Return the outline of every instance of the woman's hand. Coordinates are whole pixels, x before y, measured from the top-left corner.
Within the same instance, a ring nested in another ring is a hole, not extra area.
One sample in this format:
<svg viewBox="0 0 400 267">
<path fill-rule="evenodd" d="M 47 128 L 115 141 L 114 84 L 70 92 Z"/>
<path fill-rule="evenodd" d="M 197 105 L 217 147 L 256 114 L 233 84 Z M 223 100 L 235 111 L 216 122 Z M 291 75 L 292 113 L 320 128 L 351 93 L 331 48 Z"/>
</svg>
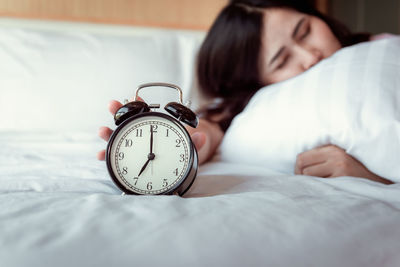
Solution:
<svg viewBox="0 0 400 267">
<path fill-rule="evenodd" d="M 302 153 L 297 156 L 295 167 L 295 174 L 299 174 L 322 177 L 329 178 L 343 176 L 350 176 L 368 178 L 368 179 L 386 184 L 392 184 L 392 182 L 377 175 L 371 172 L 360 162 L 348 154 L 342 149 L 334 145 L 326 145 Z"/>
<path fill-rule="evenodd" d="M 98 134 L 103 140 L 108 141 L 110 137 L 113 132 L 110 128 L 102 126 L 103 127 L 100 127 Z M 112 115 L 114 115 L 121 106 L 122 108 L 122 104 L 119 102 L 115 100 L 111 100 L 109 103 L 108 108 Z M 105 160 L 105 150 L 102 150 L 97 153 L 97 158 L 100 160 Z"/>
<path fill-rule="evenodd" d="M 223 132 L 216 123 L 209 122 L 201 118 L 199 124 L 197 128 L 186 127 L 195 145 L 198 152 L 199 164 L 204 163 L 214 155 L 216 149 L 220 143 L 223 137 Z M 98 134 L 99 136 L 106 141 L 108 141 L 110 137 L 113 132 L 114 131 L 107 127 L 100 127 Z M 108 108 L 113 116 L 116 112 L 122 105 L 121 103 L 115 100 L 109 102 Z M 98 160 L 105 160 L 105 150 L 101 150 L 97 155 Z"/>
<path fill-rule="evenodd" d="M 211 122 L 204 119 L 200 119 L 199 124 L 196 128 L 186 127 L 196 147 L 198 154 L 199 160 L 199 164 L 203 163 L 210 159 L 214 154 L 222 139 L 224 135 L 223 131 L 222 131 L 217 123 Z"/>
</svg>

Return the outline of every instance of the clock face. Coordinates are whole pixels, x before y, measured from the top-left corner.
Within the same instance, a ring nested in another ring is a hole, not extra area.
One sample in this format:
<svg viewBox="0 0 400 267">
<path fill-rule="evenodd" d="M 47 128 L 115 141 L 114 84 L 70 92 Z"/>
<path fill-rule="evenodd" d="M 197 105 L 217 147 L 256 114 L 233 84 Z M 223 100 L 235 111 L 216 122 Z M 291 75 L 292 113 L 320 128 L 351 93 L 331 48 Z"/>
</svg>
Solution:
<svg viewBox="0 0 400 267">
<path fill-rule="evenodd" d="M 190 139 L 186 131 L 182 126 L 165 116 L 155 116 L 151 114 L 137 117 L 120 127 L 111 141 L 108 158 L 114 177 L 126 190 L 139 194 L 160 194 L 170 191 L 179 186 L 186 176 L 190 168 L 193 161 L 193 150 L 191 147 Z"/>
</svg>

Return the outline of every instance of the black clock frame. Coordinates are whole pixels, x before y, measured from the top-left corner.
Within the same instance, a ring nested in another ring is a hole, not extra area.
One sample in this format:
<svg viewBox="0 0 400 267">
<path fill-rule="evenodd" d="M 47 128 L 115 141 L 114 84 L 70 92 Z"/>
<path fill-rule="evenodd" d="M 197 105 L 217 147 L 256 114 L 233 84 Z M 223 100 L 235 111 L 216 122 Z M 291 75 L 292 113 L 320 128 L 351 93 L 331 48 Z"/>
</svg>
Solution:
<svg viewBox="0 0 400 267">
<path fill-rule="evenodd" d="M 151 116 L 158 116 L 168 120 L 172 122 L 184 132 L 186 133 L 188 137 L 190 142 L 188 145 L 192 156 L 189 160 L 188 167 L 182 178 L 180 183 L 178 183 L 168 191 L 152 195 L 170 195 L 177 194 L 183 196 L 189 189 L 192 185 L 194 181 L 197 174 L 198 166 L 198 156 L 197 151 L 191 139 L 190 135 L 186 129 L 178 120 L 166 114 L 158 112 L 152 111 L 138 114 L 128 118 L 121 123 L 115 130 L 111 136 L 108 142 L 106 150 L 106 155 L 105 157 L 108 171 L 113 181 L 117 186 L 120 190 L 127 194 L 134 195 L 146 195 L 137 193 L 126 188 L 117 178 L 114 173 L 112 169 L 111 162 L 111 149 L 115 139 L 119 132 L 128 124 L 133 121 L 142 117 Z"/>
</svg>

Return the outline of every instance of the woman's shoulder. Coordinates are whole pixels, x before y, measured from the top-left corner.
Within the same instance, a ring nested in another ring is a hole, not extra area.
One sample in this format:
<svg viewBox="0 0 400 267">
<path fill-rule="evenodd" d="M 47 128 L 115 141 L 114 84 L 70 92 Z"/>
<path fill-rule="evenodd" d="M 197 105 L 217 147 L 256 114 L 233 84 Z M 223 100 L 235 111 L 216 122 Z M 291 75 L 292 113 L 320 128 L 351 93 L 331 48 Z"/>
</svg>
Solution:
<svg viewBox="0 0 400 267">
<path fill-rule="evenodd" d="M 395 37 L 397 36 L 397 35 L 389 33 L 379 33 L 381 34 L 371 35 L 370 40 L 371 41 L 379 40 L 384 39 Z"/>
</svg>

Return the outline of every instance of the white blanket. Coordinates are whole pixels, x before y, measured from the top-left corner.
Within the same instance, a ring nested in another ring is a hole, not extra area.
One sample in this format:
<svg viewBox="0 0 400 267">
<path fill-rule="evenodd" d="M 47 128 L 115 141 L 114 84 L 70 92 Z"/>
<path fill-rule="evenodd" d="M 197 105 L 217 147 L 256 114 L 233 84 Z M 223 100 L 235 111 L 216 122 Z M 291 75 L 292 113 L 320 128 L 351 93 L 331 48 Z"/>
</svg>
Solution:
<svg viewBox="0 0 400 267">
<path fill-rule="evenodd" d="M 302 176 L 291 176 L 274 173 L 266 169 L 222 162 L 217 157 L 210 163 L 202 167 L 193 186 L 184 198 L 173 196 L 122 196 L 108 176 L 104 162 L 95 160 L 95 152 L 106 145 L 92 133 L 8 132 L 2 131 L 0 137 L 0 266 L 97 266 L 338 266 L 400 266 L 400 184 L 387 186 L 364 179 L 348 177 L 326 179 Z"/>
</svg>

